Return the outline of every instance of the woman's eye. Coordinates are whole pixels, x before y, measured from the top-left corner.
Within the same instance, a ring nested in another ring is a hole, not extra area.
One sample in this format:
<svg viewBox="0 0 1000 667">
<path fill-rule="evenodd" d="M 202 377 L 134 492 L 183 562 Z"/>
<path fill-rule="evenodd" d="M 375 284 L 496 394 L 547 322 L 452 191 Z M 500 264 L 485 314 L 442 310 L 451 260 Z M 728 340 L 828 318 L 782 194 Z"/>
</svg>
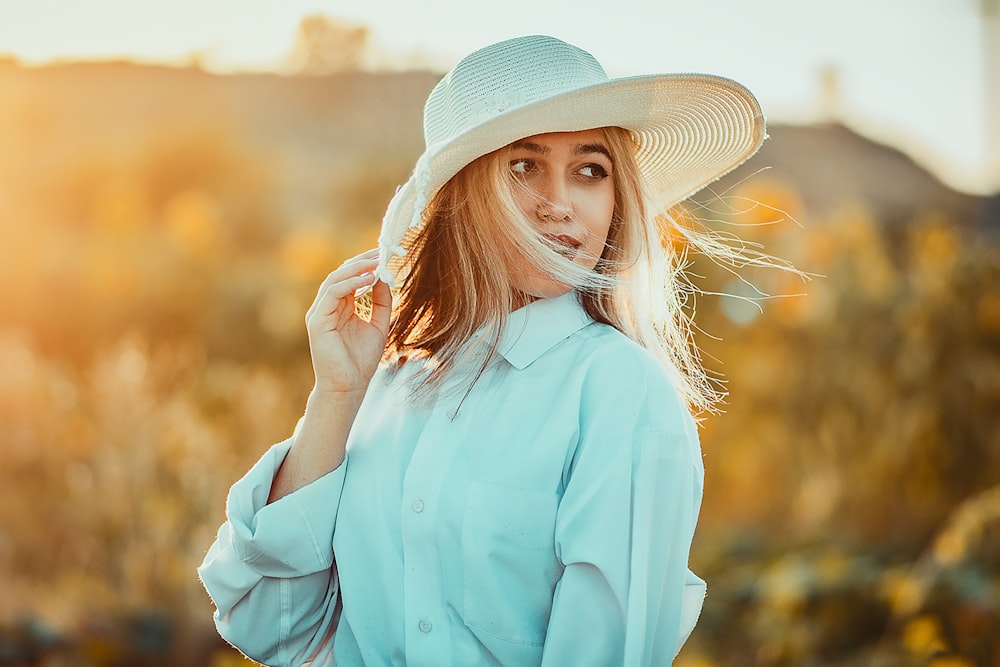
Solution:
<svg viewBox="0 0 1000 667">
<path fill-rule="evenodd" d="M 583 167 L 579 170 L 580 174 L 587 178 L 597 180 L 607 178 L 608 174 L 607 170 L 599 164 L 590 164 Z"/>
<path fill-rule="evenodd" d="M 535 169 L 534 161 L 529 159 L 518 159 L 510 162 L 510 166 L 511 172 L 517 175 L 523 175 L 529 173 Z"/>
</svg>

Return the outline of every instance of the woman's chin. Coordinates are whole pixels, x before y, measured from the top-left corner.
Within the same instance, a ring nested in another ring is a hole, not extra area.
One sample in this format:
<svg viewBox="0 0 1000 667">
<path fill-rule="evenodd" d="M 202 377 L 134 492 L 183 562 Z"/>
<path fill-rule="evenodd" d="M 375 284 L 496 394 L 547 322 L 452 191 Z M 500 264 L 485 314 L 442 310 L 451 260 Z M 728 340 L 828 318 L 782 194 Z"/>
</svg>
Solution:
<svg viewBox="0 0 1000 667">
<path fill-rule="evenodd" d="M 518 288 L 532 300 L 554 298 L 562 295 L 570 291 L 573 288 L 569 285 L 552 280 L 534 280 Z"/>
</svg>

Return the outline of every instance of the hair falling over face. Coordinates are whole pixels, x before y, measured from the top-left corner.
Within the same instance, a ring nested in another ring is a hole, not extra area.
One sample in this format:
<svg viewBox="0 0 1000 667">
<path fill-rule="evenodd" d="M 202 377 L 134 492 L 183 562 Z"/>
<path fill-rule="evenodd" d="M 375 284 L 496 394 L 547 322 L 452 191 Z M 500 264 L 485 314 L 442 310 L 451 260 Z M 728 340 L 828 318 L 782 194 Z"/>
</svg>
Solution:
<svg viewBox="0 0 1000 667">
<path fill-rule="evenodd" d="M 614 126 L 600 129 L 613 163 L 614 208 L 602 254 L 592 263 L 580 263 L 566 257 L 526 214 L 517 195 L 525 186 L 510 170 L 511 145 L 476 159 L 447 182 L 433 197 L 424 213 L 424 224 L 411 246 L 396 302 L 386 354 L 388 358 L 426 357 L 429 362 L 418 392 L 439 388 L 476 332 L 487 332 L 478 339 L 488 346 L 479 371 L 488 364 L 509 313 L 534 299 L 518 286 L 527 266 L 550 281 L 578 291 L 585 310 L 594 320 L 614 327 L 658 357 L 693 412 L 711 411 L 725 394 L 705 372 L 693 339 L 693 323 L 685 305 L 696 289 L 684 274 L 687 253 L 698 253 L 733 269 L 751 264 L 795 271 L 785 264 L 695 224 L 682 224 L 668 212 L 652 213 L 635 155 L 636 145 L 629 131 Z"/>
</svg>

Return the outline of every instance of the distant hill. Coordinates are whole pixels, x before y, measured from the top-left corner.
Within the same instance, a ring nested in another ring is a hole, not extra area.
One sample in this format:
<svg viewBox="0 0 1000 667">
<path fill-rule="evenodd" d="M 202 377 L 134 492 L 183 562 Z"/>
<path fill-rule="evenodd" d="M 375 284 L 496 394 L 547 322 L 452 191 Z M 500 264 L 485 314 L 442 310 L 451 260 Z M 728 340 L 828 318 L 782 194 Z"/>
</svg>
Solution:
<svg viewBox="0 0 1000 667">
<path fill-rule="evenodd" d="M 831 125 L 769 127 L 770 137 L 752 160 L 712 187 L 718 193 L 765 167 L 769 175 L 789 184 L 799 193 L 809 214 L 822 215 L 845 203 L 862 202 L 871 208 L 877 219 L 888 225 L 902 224 L 912 220 L 918 211 L 934 211 L 948 214 L 957 221 L 975 224 L 984 222 L 986 203 L 983 198 L 957 192 L 940 181 L 899 150 L 864 138 L 843 125 Z"/>
</svg>

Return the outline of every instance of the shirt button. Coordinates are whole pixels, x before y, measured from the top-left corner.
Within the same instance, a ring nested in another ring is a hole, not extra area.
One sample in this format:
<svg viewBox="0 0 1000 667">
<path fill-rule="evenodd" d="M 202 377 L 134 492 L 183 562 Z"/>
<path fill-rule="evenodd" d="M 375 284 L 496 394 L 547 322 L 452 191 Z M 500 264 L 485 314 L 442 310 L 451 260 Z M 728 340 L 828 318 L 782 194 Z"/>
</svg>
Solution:
<svg viewBox="0 0 1000 667">
<path fill-rule="evenodd" d="M 419 630 L 424 633 L 429 633 L 432 629 L 432 625 L 429 621 L 425 619 L 420 621 L 418 625 Z"/>
<path fill-rule="evenodd" d="M 424 504 L 422 500 L 418 499 L 413 502 L 412 507 L 413 511 L 417 513 L 421 513 L 424 509 Z"/>
</svg>

